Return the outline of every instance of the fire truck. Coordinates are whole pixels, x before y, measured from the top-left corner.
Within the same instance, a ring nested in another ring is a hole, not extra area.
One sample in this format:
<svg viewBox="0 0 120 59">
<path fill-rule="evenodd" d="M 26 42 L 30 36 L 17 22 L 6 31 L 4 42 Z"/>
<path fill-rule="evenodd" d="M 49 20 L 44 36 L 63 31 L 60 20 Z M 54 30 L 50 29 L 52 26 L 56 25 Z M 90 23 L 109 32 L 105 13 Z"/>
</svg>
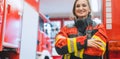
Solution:
<svg viewBox="0 0 120 59">
<path fill-rule="evenodd" d="M 108 38 L 109 38 L 108 42 L 108 46 L 107 49 L 108 47 L 107 54 L 107 58 L 105 59 L 120 59 L 120 55 L 119 57 L 120 53 L 120 30 L 119 32 L 120 28 L 120 22 L 119 24 L 120 20 L 119 21 L 120 17 L 119 16 L 120 10 L 119 6 L 120 0 L 103 0 L 103 15 L 102 13 L 103 17 L 103 23 L 105 24 L 107 32 Z"/>
<path fill-rule="evenodd" d="M 50 59 L 52 58 L 51 55 L 52 48 L 50 40 L 50 37 L 49 37 L 47 32 L 45 32 L 49 30 L 45 29 L 44 30 L 45 25 L 43 24 L 47 24 L 46 26 L 51 25 L 48 23 L 50 22 L 48 18 L 46 18 L 46 16 L 39 11 L 39 9 L 40 1 L 38 0 L 0 0 L 0 59 L 31 59 L 29 58 L 33 59 L 37 58 L 38 59 Z M 31 55 L 33 56 L 30 56 Z"/>
<path fill-rule="evenodd" d="M 52 36 L 50 36 L 51 32 L 50 28 L 51 30 L 51 26 L 50 21 L 45 17 L 47 16 L 45 16 L 41 13 L 39 13 L 40 17 L 39 18 L 39 23 L 38 27 L 39 25 L 38 29 L 39 27 L 38 32 L 38 40 L 37 45 L 38 43 L 37 47 L 37 51 L 38 59 L 51 59 L 52 57 L 52 46 L 50 38 L 51 39 L 50 37 Z"/>
<path fill-rule="evenodd" d="M 18 59 L 18 55 L 19 55 L 19 49 L 20 49 L 20 45 L 19 45 L 20 44 L 20 34 L 21 34 L 21 11 L 22 9 L 20 9 L 21 8 L 21 2 L 20 1 L 16 1 L 14 0 L 14 1 L 10 0 L 8 2 L 7 0 L 0 0 L 0 57 L 1 59 L 5 59 L 8 58 L 8 59 L 11 58 L 11 59 L 15 59 L 16 58 Z M 15 2 L 19 4 L 14 5 Z M 20 2 L 20 3 L 17 2 Z M 13 58 L 14 55 L 14 58 Z"/>
</svg>

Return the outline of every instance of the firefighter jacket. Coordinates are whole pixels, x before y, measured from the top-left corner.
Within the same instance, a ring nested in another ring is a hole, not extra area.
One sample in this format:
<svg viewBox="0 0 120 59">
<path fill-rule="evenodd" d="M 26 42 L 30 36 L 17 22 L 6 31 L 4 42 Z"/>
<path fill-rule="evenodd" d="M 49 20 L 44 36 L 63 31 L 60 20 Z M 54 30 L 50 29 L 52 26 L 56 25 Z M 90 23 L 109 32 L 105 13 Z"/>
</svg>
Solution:
<svg viewBox="0 0 120 59">
<path fill-rule="evenodd" d="M 77 26 L 74 25 L 76 24 L 70 24 L 61 28 L 60 32 L 56 35 L 55 40 L 55 47 L 58 54 L 63 55 L 63 59 L 92 59 L 90 58 L 95 59 L 97 59 L 98 56 L 98 59 L 103 55 L 106 49 L 106 48 L 107 37 L 105 29 L 103 25 L 104 24 L 95 24 L 94 20 L 93 22 L 92 20 L 92 25 L 87 25 L 85 29 L 84 27 L 85 30 L 84 33 L 80 32 Z M 87 41 L 89 38 L 93 38 L 97 40 L 100 40 L 102 43 L 104 45 L 99 48 L 87 47 Z M 93 23 L 94 21 L 94 25 Z"/>
</svg>

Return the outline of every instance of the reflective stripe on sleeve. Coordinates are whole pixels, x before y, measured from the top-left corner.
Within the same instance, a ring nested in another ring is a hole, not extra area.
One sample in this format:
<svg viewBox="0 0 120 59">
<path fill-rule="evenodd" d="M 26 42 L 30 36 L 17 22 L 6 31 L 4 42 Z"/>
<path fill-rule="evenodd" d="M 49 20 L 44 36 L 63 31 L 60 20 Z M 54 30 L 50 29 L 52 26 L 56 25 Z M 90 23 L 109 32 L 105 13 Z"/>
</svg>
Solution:
<svg viewBox="0 0 120 59">
<path fill-rule="evenodd" d="M 70 54 L 65 54 L 64 57 L 64 59 L 70 59 Z"/>
<path fill-rule="evenodd" d="M 80 58 L 84 59 L 83 58 L 84 49 L 81 49 L 80 52 Z"/>
<path fill-rule="evenodd" d="M 74 52 L 75 56 L 82 58 L 83 58 L 84 49 L 82 49 L 78 51 L 77 49 L 77 45 L 76 38 L 74 38 L 74 48 L 75 52 L 74 50 L 75 54 Z"/>
<path fill-rule="evenodd" d="M 74 44 L 75 56 L 77 56 L 77 53 L 75 52 L 78 52 L 77 47 L 76 37 L 75 39 L 74 37 Z"/>
<path fill-rule="evenodd" d="M 69 54 L 70 53 L 74 52 L 74 55 L 78 57 L 83 58 L 84 49 L 82 49 L 78 51 L 77 49 L 77 45 L 76 38 L 69 38 L 67 39 L 68 49 Z"/>
<path fill-rule="evenodd" d="M 99 37 L 95 35 L 91 38 L 93 38 L 102 42 L 103 46 L 100 46 L 100 49 L 104 51 L 103 53 L 103 55 L 106 49 L 105 46 L 106 48 L 106 43 Z"/>
<path fill-rule="evenodd" d="M 68 52 L 70 53 L 74 52 L 74 41 L 73 43 L 74 39 L 72 38 L 67 38 L 68 48 Z"/>
<path fill-rule="evenodd" d="M 83 59 L 83 57 L 84 49 L 82 49 L 77 52 L 75 52 L 76 55 L 74 56 L 81 57 L 79 58 Z"/>
</svg>

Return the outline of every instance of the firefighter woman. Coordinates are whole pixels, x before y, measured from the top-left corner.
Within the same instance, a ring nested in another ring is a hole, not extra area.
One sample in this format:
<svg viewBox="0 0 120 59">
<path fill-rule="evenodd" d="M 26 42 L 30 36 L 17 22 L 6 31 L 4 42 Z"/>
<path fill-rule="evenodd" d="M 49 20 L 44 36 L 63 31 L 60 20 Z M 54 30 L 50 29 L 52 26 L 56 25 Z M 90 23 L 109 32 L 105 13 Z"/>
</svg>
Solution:
<svg viewBox="0 0 120 59">
<path fill-rule="evenodd" d="M 103 55 L 106 49 L 106 45 L 107 39 L 106 32 L 104 27 L 103 24 L 97 23 L 91 19 L 91 14 L 90 16 L 91 10 L 90 5 L 88 0 L 75 0 L 75 1 L 73 9 L 73 13 L 75 17 L 74 24 L 69 24 L 65 26 L 62 29 L 61 27 L 60 33 L 59 31 L 55 38 L 55 46 L 57 53 L 63 56 L 62 59 L 101 59 L 101 58 Z"/>
</svg>

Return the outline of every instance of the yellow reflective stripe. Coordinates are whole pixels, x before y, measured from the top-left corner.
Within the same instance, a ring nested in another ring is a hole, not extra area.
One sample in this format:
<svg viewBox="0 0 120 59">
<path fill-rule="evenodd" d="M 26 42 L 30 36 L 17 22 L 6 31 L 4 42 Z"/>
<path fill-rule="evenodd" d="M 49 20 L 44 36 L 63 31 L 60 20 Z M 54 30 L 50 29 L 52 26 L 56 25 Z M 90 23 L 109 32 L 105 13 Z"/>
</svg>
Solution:
<svg viewBox="0 0 120 59">
<path fill-rule="evenodd" d="M 95 35 L 92 38 L 94 38 L 94 39 L 99 40 L 103 43 L 103 46 L 99 48 L 102 49 L 104 51 L 103 54 L 104 54 L 105 51 L 107 49 L 105 48 L 106 47 L 106 43 L 99 37 Z M 105 46 L 103 47 L 103 46 Z"/>
<path fill-rule="evenodd" d="M 80 58 L 83 58 L 84 49 L 81 49 L 80 52 Z"/>
<path fill-rule="evenodd" d="M 76 56 L 82 59 L 83 59 L 84 48 L 82 49 L 77 52 L 74 53 L 78 55 L 74 55 Z"/>
<path fill-rule="evenodd" d="M 77 57 L 80 57 L 80 51 L 77 52 Z"/>
<path fill-rule="evenodd" d="M 74 52 L 74 38 L 67 38 L 68 48 L 68 52 L 70 53 Z"/>
<path fill-rule="evenodd" d="M 83 58 L 84 49 L 82 49 L 78 51 L 77 49 L 77 45 L 76 38 L 74 38 L 74 51 L 75 49 L 74 53 L 75 51 L 74 55 L 78 57 Z"/>
<path fill-rule="evenodd" d="M 64 55 L 64 59 L 66 59 L 66 55 Z"/>
<path fill-rule="evenodd" d="M 64 57 L 64 59 L 70 59 L 70 54 L 65 54 Z"/>
<path fill-rule="evenodd" d="M 105 46 L 106 44 L 102 39 L 95 35 L 94 34 L 93 38 L 100 40 Z"/>
<path fill-rule="evenodd" d="M 70 39 L 68 38 L 67 37 L 67 41 L 68 45 L 67 43 L 68 47 L 68 52 L 71 53 L 72 52 L 70 43 Z"/>
<path fill-rule="evenodd" d="M 68 56 L 68 59 L 70 59 L 70 53 Z"/>
<path fill-rule="evenodd" d="M 77 56 L 77 51 L 78 53 L 77 49 L 77 45 L 76 38 L 73 38 L 74 42 L 74 51 L 75 49 L 74 53 L 75 51 L 75 56 Z"/>
<path fill-rule="evenodd" d="M 74 38 L 69 38 L 70 40 L 71 52 L 74 52 Z"/>
</svg>

